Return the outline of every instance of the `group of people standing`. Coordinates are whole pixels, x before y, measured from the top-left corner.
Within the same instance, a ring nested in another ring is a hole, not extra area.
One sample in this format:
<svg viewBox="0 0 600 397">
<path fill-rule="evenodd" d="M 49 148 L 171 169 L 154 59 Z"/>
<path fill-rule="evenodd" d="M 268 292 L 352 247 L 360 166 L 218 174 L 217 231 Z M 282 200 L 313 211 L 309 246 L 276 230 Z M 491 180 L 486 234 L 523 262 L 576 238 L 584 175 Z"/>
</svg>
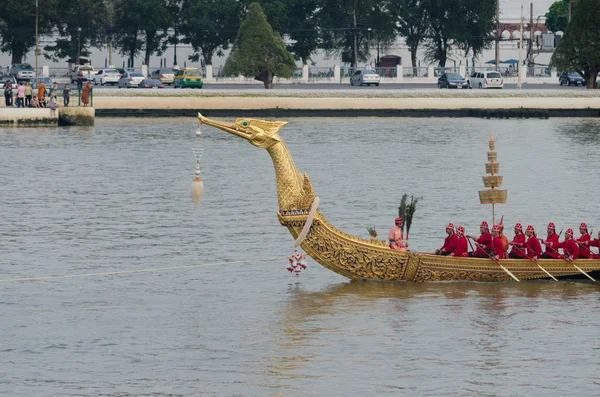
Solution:
<svg viewBox="0 0 600 397">
<path fill-rule="evenodd" d="M 447 236 L 442 247 L 436 251 L 436 255 L 445 255 L 463 257 L 474 257 L 500 259 L 512 258 L 517 259 L 529 259 L 536 260 L 540 258 L 555 259 L 568 259 L 566 260 L 600 258 L 598 254 L 591 251 L 590 247 L 600 247 L 600 231 L 597 239 L 591 239 L 586 222 L 579 225 L 580 238 L 575 239 L 573 228 L 567 228 L 563 242 L 559 241 L 560 234 L 556 233 L 555 223 L 550 222 L 547 227 L 547 239 L 538 239 L 533 225 L 528 225 L 524 234 L 522 223 L 517 223 L 514 227 L 514 240 L 509 241 L 505 234 L 503 225 L 493 225 L 491 233 L 487 222 L 483 221 L 480 226 L 480 237 L 465 235 L 465 230 L 462 225 L 455 229 L 453 224 L 449 223 L 446 228 Z M 469 243 L 468 239 L 473 240 L 475 246 L 470 253 L 468 247 Z M 546 246 L 542 251 L 542 244 Z"/>
<path fill-rule="evenodd" d="M 57 82 L 53 83 L 51 88 L 46 87 L 46 84 L 40 81 L 37 86 L 37 94 L 33 95 L 33 88 L 30 81 L 18 83 L 16 95 L 16 101 L 14 101 L 13 94 L 13 86 L 9 79 L 4 84 L 5 107 L 12 107 L 12 106 L 33 108 L 38 107 L 47 107 L 54 111 L 58 105 L 57 102 L 57 97 L 59 93 L 59 88 Z M 89 106 L 91 93 L 93 86 L 88 80 L 83 86 L 81 92 L 81 101 L 84 106 Z M 71 91 L 69 84 L 65 84 L 62 90 L 63 102 L 63 106 L 68 107 L 70 103 L 70 95 Z"/>
</svg>

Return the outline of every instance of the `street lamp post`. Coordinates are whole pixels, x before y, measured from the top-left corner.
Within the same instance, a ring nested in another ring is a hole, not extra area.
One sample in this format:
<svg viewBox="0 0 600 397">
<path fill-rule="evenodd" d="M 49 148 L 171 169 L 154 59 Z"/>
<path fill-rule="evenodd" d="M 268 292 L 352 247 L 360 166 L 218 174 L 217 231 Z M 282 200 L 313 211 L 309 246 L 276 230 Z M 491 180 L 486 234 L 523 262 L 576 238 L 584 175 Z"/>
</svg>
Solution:
<svg viewBox="0 0 600 397">
<path fill-rule="evenodd" d="M 78 34 L 77 49 L 76 65 L 79 65 L 80 63 L 80 43 L 81 27 L 78 27 L 77 30 Z"/>
<path fill-rule="evenodd" d="M 39 8 L 38 4 L 38 0 L 36 0 L 36 16 L 35 37 L 36 42 L 35 49 L 35 61 L 36 65 L 35 72 L 35 77 L 34 84 L 38 83 L 37 82 L 38 72 L 38 56 L 39 50 L 38 29 L 38 8 Z"/>
</svg>

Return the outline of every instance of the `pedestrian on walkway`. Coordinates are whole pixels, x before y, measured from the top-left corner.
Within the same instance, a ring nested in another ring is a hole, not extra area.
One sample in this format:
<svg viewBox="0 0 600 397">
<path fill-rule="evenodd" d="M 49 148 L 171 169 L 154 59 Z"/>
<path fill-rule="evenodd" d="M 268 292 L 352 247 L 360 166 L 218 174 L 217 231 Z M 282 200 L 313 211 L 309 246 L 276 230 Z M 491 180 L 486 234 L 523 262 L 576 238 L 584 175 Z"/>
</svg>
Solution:
<svg viewBox="0 0 600 397">
<path fill-rule="evenodd" d="M 22 82 L 21 82 L 18 87 L 17 92 L 17 106 L 18 108 L 22 108 L 24 107 L 25 95 L 25 87 Z"/>
<path fill-rule="evenodd" d="M 69 84 L 65 84 L 63 90 L 63 103 L 65 107 L 67 107 L 69 106 L 70 98 L 70 91 Z"/>
<path fill-rule="evenodd" d="M 25 107 L 31 107 L 32 91 L 32 87 L 30 82 L 28 81 L 27 80 L 25 87 Z"/>
</svg>

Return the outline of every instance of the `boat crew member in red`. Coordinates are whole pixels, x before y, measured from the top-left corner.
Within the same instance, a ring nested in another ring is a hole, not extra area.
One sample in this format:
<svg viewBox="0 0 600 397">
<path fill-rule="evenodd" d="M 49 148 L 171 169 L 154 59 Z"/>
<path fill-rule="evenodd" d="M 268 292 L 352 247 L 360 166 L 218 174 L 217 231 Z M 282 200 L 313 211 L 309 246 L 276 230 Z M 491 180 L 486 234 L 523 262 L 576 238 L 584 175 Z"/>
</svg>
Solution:
<svg viewBox="0 0 600 397">
<path fill-rule="evenodd" d="M 502 241 L 504 249 L 504 257 L 505 259 L 509 257 L 508 250 L 509 246 L 509 242 L 507 237 L 504 233 L 504 225 L 501 223 L 498 225 L 500 229 L 500 237 Z"/>
<path fill-rule="evenodd" d="M 528 225 L 526 231 L 526 236 L 528 237 L 527 242 L 527 258 L 531 259 L 536 260 L 541 256 L 542 252 L 542 248 L 540 243 L 535 234 L 535 230 L 532 225 Z"/>
<path fill-rule="evenodd" d="M 589 244 L 591 237 L 588 232 L 587 224 L 583 222 L 579 225 L 579 230 L 581 234 L 581 237 L 575 240 L 579 247 L 579 258 L 584 259 L 589 259 L 592 257 L 592 253 L 589 248 Z"/>
<path fill-rule="evenodd" d="M 454 227 L 453 223 L 449 223 L 446 228 L 446 233 L 449 235 L 445 239 L 444 244 L 442 248 L 436 251 L 436 255 L 443 255 L 445 256 L 450 254 L 455 251 L 458 240 L 458 236 L 454 233 Z"/>
<path fill-rule="evenodd" d="M 459 226 L 457 229 L 457 236 L 458 240 L 457 241 L 456 248 L 453 253 L 449 254 L 452 256 L 461 257 L 468 257 L 468 243 L 467 239 L 464 234 L 465 230 L 464 226 Z"/>
<path fill-rule="evenodd" d="M 402 227 L 403 222 L 403 218 L 400 217 L 395 219 L 395 227 L 391 228 L 388 234 L 389 247 L 394 250 L 406 250 L 406 246 L 403 242 Z"/>
<path fill-rule="evenodd" d="M 509 255 L 509 258 L 518 259 L 523 259 L 526 255 L 526 249 L 527 243 L 525 235 L 523 233 L 523 228 L 521 223 L 517 223 L 514 228 L 515 235 L 513 239 L 509 244 L 513 247 Z"/>
<path fill-rule="evenodd" d="M 546 245 L 545 251 L 540 258 L 549 259 L 557 259 L 561 257 L 558 251 L 559 245 L 559 236 L 555 232 L 555 224 L 552 222 L 550 222 L 547 227 L 547 239 L 540 239 L 541 243 Z"/>
<path fill-rule="evenodd" d="M 465 237 L 472 239 L 476 242 L 477 247 L 474 252 L 469 253 L 469 256 L 473 257 L 488 258 L 489 256 L 488 252 L 492 252 L 492 236 L 489 231 L 489 227 L 487 222 L 483 221 L 480 226 L 480 236 L 477 240 L 472 236 L 468 235 Z"/>
<path fill-rule="evenodd" d="M 492 243 L 493 249 L 493 256 L 495 260 L 503 259 L 504 253 L 504 248 L 501 237 L 500 238 L 501 230 L 501 229 L 499 225 L 494 225 L 492 229 L 492 233 L 493 239 Z"/>
<path fill-rule="evenodd" d="M 564 255 L 569 261 L 573 261 L 573 260 L 578 258 L 579 250 L 578 246 L 576 242 L 573 238 L 574 233 L 572 228 L 568 228 L 565 234 L 565 240 L 558 245 L 563 249 Z"/>
<path fill-rule="evenodd" d="M 598 233 L 598 238 L 596 239 L 590 240 L 589 245 L 591 247 L 600 247 L 600 230 Z M 592 256 L 597 257 L 599 256 L 593 252 L 590 250 L 592 252 Z"/>
</svg>

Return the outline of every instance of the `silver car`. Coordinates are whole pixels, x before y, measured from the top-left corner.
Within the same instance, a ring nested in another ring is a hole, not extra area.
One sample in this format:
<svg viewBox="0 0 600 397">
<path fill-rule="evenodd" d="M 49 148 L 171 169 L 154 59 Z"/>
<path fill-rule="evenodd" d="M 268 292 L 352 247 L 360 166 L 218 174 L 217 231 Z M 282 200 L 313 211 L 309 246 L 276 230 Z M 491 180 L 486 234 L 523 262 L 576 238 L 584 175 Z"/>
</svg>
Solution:
<svg viewBox="0 0 600 397">
<path fill-rule="evenodd" d="M 9 74 L 15 77 L 16 81 L 29 80 L 34 79 L 35 72 L 32 66 L 27 63 L 23 63 L 21 64 L 14 64 L 10 69 Z"/>
<path fill-rule="evenodd" d="M 350 78 L 350 85 L 357 85 L 361 86 L 366 85 L 372 85 L 379 86 L 380 82 L 380 75 L 375 72 L 371 70 L 356 70 Z"/>
<path fill-rule="evenodd" d="M 121 77 L 118 82 L 119 88 L 127 88 L 138 87 L 141 82 L 145 79 L 144 75 L 138 72 L 131 72 L 127 71 L 121 75 Z"/>
</svg>

